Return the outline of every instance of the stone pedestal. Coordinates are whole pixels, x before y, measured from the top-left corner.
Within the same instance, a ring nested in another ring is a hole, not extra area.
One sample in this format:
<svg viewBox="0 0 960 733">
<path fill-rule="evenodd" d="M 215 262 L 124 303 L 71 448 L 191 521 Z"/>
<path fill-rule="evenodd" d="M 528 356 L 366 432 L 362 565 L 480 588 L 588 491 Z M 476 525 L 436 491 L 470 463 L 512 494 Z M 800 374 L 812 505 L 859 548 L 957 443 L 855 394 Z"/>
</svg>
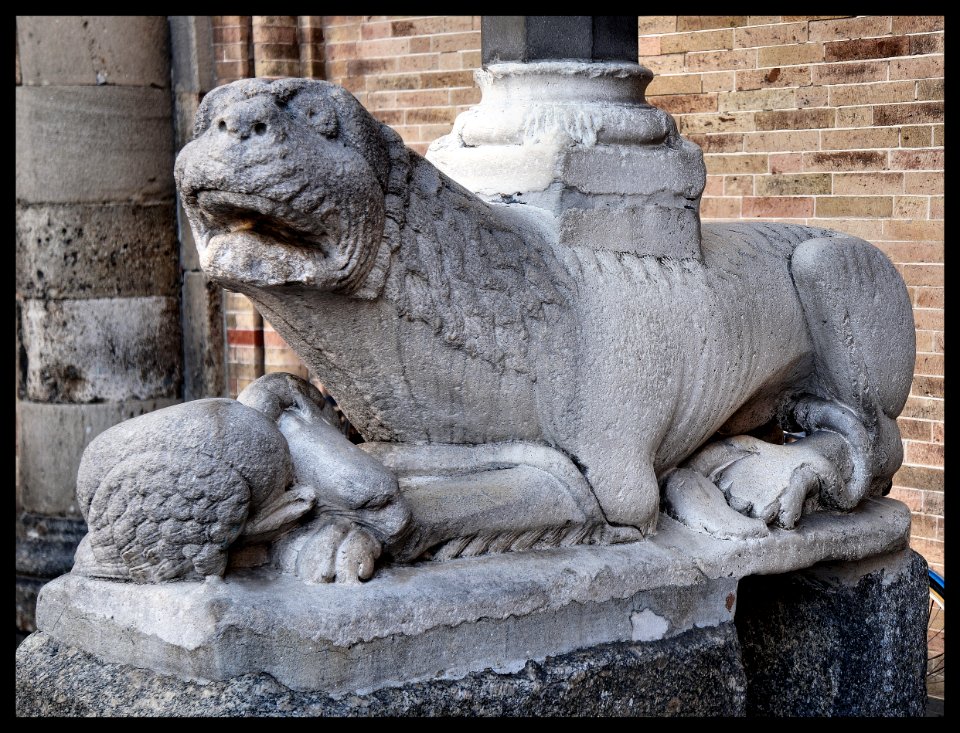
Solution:
<svg viewBox="0 0 960 733">
<path fill-rule="evenodd" d="M 871 500 L 850 515 L 812 515 L 794 531 L 775 530 L 767 538 L 733 543 L 695 533 L 665 516 L 654 539 L 625 545 L 535 551 L 388 568 L 367 585 L 310 585 L 261 571 L 233 572 L 220 582 L 180 582 L 145 586 L 66 575 L 43 588 L 38 605 L 38 632 L 18 649 L 18 711 L 24 715 L 207 715 L 426 714 L 703 715 L 864 713 L 917 714 L 923 704 L 923 562 L 905 547 L 909 520 L 907 508 L 891 500 Z M 859 664 L 877 683 L 823 685 L 825 670 L 838 669 L 841 681 Z M 778 603 L 782 611 L 768 622 L 765 603 Z M 790 666 L 790 675 L 772 672 L 775 658 Z M 815 571 L 795 571 L 825 561 Z"/>
</svg>

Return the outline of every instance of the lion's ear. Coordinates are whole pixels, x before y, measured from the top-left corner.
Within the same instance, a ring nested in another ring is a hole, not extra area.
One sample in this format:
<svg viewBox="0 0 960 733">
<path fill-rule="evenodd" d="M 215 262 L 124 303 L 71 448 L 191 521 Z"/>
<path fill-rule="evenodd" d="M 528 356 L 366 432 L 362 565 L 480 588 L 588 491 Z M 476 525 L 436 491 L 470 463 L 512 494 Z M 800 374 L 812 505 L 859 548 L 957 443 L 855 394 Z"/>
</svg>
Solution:
<svg viewBox="0 0 960 733">
<path fill-rule="evenodd" d="M 388 144 L 382 132 L 382 124 L 371 115 L 349 92 L 338 86 L 330 85 L 328 89 L 328 98 L 336 111 L 339 122 L 339 137 L 343 143 L 352 147 L 360 153 L 373 170 L 382 189 L 386 192 L 390 166 L 390 161 Z"/>
</svg>

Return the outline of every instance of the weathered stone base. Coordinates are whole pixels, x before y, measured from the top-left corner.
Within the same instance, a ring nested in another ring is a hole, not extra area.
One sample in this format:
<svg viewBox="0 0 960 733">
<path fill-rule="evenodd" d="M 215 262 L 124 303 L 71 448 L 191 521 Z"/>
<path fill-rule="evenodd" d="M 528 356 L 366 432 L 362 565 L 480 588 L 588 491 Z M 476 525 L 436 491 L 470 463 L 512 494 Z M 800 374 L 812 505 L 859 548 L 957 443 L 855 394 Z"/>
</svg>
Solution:
<svg viewBox="0 0 960 733">
<path fill-rule="evenodd" d="M 876 500 L 847 515 L 813 515 L 796 530 L 745 542 L 730 542 L 699 535 L 664 516 L 655 538 L 627 545 L 564 548 L 387 568 L 366 585 L 311 585 L 265 570 L 234 572 L 222 580 L 136 585 L 69 574 L 45 586 L 38 601 L 38 629 L 17 651 L 18 710 L 24 715 L 550 715 L 922 715 L 924 707 L 926 577 L 924 560 L 906 548 L 909 510 L 893 500 Z"/>
<path fill-rule="evenodd" d="M 519 673 L 499 674 L 487 669 L 456 680 L 435 680 L 382 689 L 366 695 L 347 694 L 338 699 L 318 692 L 295 692 L 265 674 L 243 676 L 225 682 L 195 683 L 119 664 L 106 664 L 39 631 L 22 644 L 17 656 L 17 715 L 25 716 L 567 716 L 743 716 L 746 686 L 735 627 L 729 623 L 719 627 L 691 630 L 671 639 L 642 643 L 611 643 L 529 663 Z"/>
</svg>

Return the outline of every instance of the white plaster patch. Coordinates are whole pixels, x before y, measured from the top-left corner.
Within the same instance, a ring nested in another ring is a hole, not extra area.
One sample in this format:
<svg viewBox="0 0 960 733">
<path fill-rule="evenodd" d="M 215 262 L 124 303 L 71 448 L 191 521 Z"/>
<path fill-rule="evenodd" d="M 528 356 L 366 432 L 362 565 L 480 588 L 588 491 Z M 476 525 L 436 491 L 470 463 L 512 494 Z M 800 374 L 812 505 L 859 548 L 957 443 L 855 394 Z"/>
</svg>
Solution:
<svg viewBox="0 0 960 733">
<path fill-rule="evenodd" d="M 649 609 L 643 609 L 642 611 L 631 613 L 632 637 L 632 641 L 652 641 L 664 638 L 669 627 L 669 621 L 665 618 L 658 615 Z"/>
</svg>

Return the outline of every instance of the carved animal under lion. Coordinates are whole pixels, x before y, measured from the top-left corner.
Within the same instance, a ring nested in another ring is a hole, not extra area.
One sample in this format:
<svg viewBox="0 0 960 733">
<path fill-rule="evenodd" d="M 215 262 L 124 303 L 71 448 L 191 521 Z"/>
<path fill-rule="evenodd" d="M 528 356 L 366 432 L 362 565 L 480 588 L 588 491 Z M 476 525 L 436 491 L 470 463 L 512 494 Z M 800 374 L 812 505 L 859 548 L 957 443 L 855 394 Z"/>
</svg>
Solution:
<svg viewBox="0 0 960 733">
<path fill-rule="evenodd" d="M 327 82 L 243 80 L 210 92 L 198 110 L 195 137 L 177 159 L 176 178 L 206 273 L 227 288 L 245 294 L 314 372 L 367 441 L 361 448 L 400 481 L 392 494 L 354 487 L 350 512 L 365 506 L 365 518 L 347 521 L 374 533 L 362 578 L 381 548 L 404 560 L 430 550 L 440 557 L 580 543 L 633 541 L 655 530 L 661 507 L 690 527 L 729 539 L 764 536 L 770 523 L 791 529 L 807 510 L 851 510 L 867 495 L 885 493 L 903 457 L 896 419 L 909 393 L 915 350 L 911 308 L 904 284 L 887 257 L 864 240 L 813 227 L 759 223 L 702 225 L 701 257 L 671 259 L 559 244 L 554 219 L 532 205 L 486 202 L 447 177 L 373 117 L 346 91 Z M 355 580 L 356 573 L 329 570 L 348 530 L 314 518 L 314 529 L 285 542 L 313 543 L 323 571 L 298 570 L 314 580 Z M 377 511 L 408 504 L 412 521 L 377 534 Z M 760 439 L 781 430 L 804 434 L 796 441 Z M 302 439 L 293 452 L 311 453 Z M 666 144 L 680 139 L 672 126 Z"/>
</svg>

